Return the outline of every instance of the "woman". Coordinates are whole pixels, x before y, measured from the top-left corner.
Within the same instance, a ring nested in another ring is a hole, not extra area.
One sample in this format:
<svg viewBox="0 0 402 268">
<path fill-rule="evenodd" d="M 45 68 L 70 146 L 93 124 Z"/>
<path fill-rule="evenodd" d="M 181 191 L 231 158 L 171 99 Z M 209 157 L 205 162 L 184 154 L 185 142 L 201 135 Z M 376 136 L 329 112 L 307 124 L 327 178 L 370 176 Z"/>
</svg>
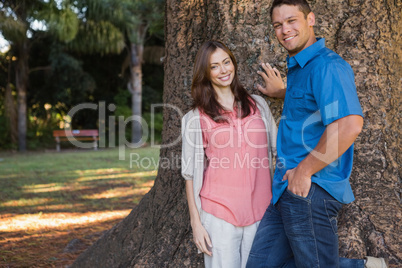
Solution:
<svg viewBox="0 0 402 268">
<path fill-rule="evenodd" d="M 272 155 L 276 149 L 276 126 L 267 103 L 259 96 L 249 94 L 240 83 L 237 74 L 237 63 L 232 53 L 223 43 L 216 41 L 209 41 L 203 44 L 196 55 L 192 85 L 193 109 L 182 118 L 182 175 L 186 180 L 186 190 L 194 241 L 199 251 L 204 253 L 205 267 L 245 267 L 254 236 L 260 221 L 271 199 Z"/>
</svg>

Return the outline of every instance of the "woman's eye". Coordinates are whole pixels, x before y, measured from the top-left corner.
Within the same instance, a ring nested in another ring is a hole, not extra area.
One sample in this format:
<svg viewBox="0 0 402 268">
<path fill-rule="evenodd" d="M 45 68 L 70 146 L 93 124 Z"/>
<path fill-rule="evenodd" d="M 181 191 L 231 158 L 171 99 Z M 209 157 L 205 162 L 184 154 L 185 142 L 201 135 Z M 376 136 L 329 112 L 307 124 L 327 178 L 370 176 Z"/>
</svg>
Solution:
<svg viewBox="0 0 402 268">
<path fill-rule="evenodd" d="M 216 69 L 218 67 L 216 66 L 211 66 L 211 70 Z"/>
<path fill-rule="evenodd" d="M 230 63 L 229 59 L 228 61 L 225 62 L 225 65 L 231 64 Z"/>
</svg>

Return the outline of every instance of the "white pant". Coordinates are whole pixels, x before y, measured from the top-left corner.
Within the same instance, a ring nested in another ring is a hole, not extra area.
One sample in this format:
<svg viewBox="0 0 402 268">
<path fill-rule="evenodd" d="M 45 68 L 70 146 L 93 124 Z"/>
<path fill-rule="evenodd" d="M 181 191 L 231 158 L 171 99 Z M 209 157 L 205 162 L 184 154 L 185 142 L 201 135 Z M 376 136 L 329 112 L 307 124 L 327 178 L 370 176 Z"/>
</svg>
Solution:
<svg viewBox="0 0 402 268">
<path fill-rule="evenodd" d="M 212 256 L 204 255 L 205 268 L 242 268 L 246 266 L 249 253 L 250 252 L 254 237 L 260 222 L 259 221 L 251 225 L 243 227 L 237 227 L 202 210 L 201 215 L 201 220 L 203 225 L 210 237 L 212 244 Z"/>
</svg>

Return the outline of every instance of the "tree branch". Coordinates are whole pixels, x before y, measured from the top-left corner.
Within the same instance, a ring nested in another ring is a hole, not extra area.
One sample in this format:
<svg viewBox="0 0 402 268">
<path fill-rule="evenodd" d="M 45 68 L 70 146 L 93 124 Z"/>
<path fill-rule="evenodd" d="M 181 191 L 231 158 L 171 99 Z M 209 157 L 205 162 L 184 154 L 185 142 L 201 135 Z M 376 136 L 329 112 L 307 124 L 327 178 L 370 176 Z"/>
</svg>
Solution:
<svg viewBox="0 0 402 268">
<path fill-rule="evenodd" d="M 30 69 L 29 72 L 30 73 L 37 71 L 44 70 L 50 70 L 53 68 L 50 66 L 40 66 L 42 67 L 38 67 L 32 68 Z"/>
</svg>

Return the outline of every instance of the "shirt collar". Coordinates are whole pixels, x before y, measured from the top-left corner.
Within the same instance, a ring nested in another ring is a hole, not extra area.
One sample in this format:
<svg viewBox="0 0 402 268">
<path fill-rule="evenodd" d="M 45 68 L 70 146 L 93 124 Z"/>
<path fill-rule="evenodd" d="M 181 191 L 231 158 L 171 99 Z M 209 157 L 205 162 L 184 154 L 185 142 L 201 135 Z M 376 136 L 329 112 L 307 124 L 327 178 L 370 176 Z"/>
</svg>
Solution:
<svg viewBox="0 0 402 268">
<path fill-rule="evenodd" d="M 317 42 L 304 49 L 292 57 L 287 56 L 287 60 L 288 68 L 293 66 L 297 64 L 302 68 L 306 65 L 309 60 L 313 58 L 317 53 L 320 50 L 325 47 L 325 38 L 317 38 Z"/>
</svg>

